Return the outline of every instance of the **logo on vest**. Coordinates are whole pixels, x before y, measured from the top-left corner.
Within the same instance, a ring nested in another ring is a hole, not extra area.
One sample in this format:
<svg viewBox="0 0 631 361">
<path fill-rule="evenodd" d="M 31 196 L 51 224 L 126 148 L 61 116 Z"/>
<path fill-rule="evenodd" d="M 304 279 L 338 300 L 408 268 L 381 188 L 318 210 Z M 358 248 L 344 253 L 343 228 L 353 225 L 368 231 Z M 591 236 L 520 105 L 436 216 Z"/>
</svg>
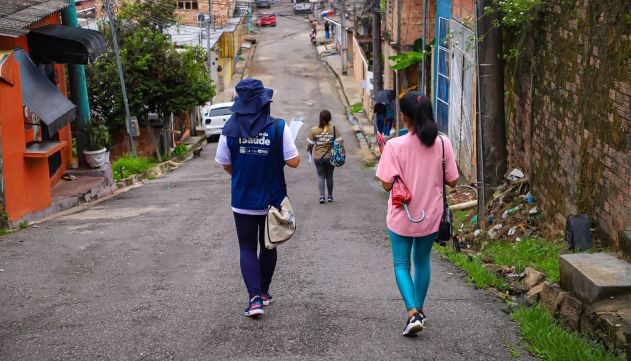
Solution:
<svg viewBox="0 0 631 361">
<path fill-rule="evenodd" d="M 239 144 L 248 145 L 261 145 L 270 146 L 271 142 L 268 138 L 269 136 L 267 132 L 261 132 L 257 137 L 245 138 L 239 138 L 238 140 Z"/>
</svg>

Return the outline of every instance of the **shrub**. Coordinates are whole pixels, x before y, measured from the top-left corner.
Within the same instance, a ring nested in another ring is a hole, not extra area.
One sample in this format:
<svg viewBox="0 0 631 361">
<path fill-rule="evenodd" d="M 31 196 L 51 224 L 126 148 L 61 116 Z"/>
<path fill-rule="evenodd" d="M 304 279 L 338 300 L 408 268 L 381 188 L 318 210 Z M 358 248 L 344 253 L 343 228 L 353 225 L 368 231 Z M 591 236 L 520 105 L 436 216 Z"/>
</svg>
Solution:
<svg viewBox="0 0 631 361">
<path fill-rule="evenodd" d="M 131 176 L 131 175 L 144 173 L 155 165 L 155 162 L 148 158 L 144 157 L 138 157 L 134 158 L 128 155 L 127 155 L 120 158 L 113 162 L 112 167 L 114 178 L 117 181 Z"/>
</svg>

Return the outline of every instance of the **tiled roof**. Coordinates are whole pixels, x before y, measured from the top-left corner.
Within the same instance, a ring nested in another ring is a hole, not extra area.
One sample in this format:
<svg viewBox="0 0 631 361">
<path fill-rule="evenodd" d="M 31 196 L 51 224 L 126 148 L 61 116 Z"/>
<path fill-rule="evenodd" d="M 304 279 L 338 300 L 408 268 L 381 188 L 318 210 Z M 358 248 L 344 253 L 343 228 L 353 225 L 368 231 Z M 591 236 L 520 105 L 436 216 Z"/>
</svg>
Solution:
<svg viewBox="0 0 631 361">
<path fill-rule="evenodd" d="M 2 3 L 0 6 L 0 36 L 19 37 L 27 33 L 30 25 L 43 19 L 54 13 L 64 9 L 70 5 L 66 0 L 0 0 Z"/>
</svg>

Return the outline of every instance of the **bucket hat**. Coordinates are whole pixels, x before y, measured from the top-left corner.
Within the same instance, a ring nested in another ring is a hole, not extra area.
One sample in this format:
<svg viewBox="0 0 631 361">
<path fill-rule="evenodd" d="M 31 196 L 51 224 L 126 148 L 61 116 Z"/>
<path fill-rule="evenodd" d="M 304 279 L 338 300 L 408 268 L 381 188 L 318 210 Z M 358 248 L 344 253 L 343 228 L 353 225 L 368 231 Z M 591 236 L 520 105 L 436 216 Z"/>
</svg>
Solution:
<svg viewBox="0 0 631 361">
<path fill-rule="evenodd" d="M 235 102 L 230 109 L 232 112 L 240 114 L 256 114 L 260 112 L 262 108 L 272 101 L 273 94 L 273 90 L 269 88 L 265 88 L 260 80 L 252 78 L 247 78 L 240 81 L 235 88 L 237 95 L 235 98 Z"/>
</svg>

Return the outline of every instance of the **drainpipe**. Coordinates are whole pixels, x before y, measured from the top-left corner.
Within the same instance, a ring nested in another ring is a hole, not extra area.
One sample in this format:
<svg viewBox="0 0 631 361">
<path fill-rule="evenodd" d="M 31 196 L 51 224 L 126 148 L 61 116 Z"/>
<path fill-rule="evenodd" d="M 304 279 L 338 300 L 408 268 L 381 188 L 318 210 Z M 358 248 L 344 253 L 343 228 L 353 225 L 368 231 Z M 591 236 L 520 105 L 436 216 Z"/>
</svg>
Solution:
<svg viewBox="0 0 631 361">
<path fill-rule="evenodd" d="M 70 83 L 70 91 L 71 99 L 77 107 L 76 114 L 77 127 L 73 135 L 76 139 L 77 143 L 77 155 L 81 166 L 87 166 L 84 157 L 80 156 L 87 147 L 88 143 L 88 131 L 91 125 L 90 112 L 85 71 L 84 65 L 78 64 L 67 64 Z M 76 8 L 74 0 L 68 0 L 70 6 L 62 11 L 62 24 L 73 27 L 78 28 L 79 26 L 77 18 Z"/>
</svg>

